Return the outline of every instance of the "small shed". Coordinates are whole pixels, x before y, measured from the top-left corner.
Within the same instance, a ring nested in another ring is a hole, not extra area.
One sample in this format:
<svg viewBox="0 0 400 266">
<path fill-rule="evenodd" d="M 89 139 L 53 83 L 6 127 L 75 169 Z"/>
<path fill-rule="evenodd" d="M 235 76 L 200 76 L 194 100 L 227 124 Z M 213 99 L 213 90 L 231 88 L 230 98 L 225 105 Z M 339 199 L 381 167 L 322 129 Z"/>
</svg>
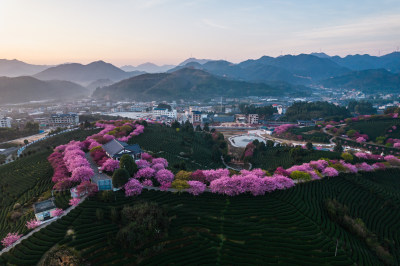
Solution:
<svg viewBox="0 0 400 266">
<path fill-rule="evenodd" d="M 43 201 L 36 203 L 33 205 L 35 216 L 38 221 L 43 221 L 48 220 L 54 217 L 53 213 L 57 207 L 56 206 L 52 197 L 51 199 Z"/>
<path fill-rule="evenodd" d="M 98 190 L 100 191 L 105 190 L 112 190 L 113 186 L 112 185 L 112 179 L 106 175 L 104 174 L 95 174 L 91 179 L 92 183 L 96 184 L 98 186 Z"/>
</svg>

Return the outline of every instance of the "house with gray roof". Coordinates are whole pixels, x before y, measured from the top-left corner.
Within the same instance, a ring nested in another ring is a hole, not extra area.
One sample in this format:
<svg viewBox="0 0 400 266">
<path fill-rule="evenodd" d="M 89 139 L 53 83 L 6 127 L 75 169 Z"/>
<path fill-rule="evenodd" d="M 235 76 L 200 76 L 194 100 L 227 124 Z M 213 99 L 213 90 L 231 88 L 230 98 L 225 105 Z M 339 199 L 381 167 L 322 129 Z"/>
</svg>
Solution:
<svg viewBox="0 0 400 266">
<path fill-rule="evenodd" d="M 130 145 L 125 142 L 119 141 L 115 139 L 114 139 L 103 145 L 102 146 L 108 156 L 116 160 L 120 160 L 121 156 L 125 154 L 131 155 L 134 159 L 135 160 L 140 160 L 141 158 L 142 151 L 139 145 L 137 144 Z"/>
<path fill-rule="evenodd" d="M 56 209 L 57 208 L 54 202 L 53 198 L 51 198 L 51 199 L 35 203 L 33 206 L 36 219 L 39 221 L 43 221 L 48 220 L 54 217 L 54 212 Z"/>
</svg>

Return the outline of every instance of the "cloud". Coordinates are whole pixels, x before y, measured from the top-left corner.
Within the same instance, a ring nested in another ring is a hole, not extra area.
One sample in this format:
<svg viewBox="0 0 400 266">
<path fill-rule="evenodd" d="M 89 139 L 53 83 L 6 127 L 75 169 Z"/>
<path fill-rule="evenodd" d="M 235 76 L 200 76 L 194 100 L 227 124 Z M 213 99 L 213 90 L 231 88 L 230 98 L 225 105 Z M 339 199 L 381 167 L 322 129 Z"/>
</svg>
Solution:
<svg viewBox="0 0 400 266">
<path fill-rule="evenodd" d="M 226 30 L 227 29 L 228 29 L 230 28 L 226 26 L 215 22 L 209 19 L 202 19 L 202 23 L 206 25 L 207 26 L 214 28 Z"/>
<path fill-rule="evenodd" d="M 397 36 L 400 29 L 400 17 L 397 15 L 387 15 L 384 16 L 364 18 L 358 21 L 347 24 L 333 26 L 314 29 L 315 30 L 302 31 L 297 33 L 296 36 L 309 39 L 319 39 L 342 38 L 355 38 L 366 37 L 389 36 L 387 35 Z"/>
</svg>

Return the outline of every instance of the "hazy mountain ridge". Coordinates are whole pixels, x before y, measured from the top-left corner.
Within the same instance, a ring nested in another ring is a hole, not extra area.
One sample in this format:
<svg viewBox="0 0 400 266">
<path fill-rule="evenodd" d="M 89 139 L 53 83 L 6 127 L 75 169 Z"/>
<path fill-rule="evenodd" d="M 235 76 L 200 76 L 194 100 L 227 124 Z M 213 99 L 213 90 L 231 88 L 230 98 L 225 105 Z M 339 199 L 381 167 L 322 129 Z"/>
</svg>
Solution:
<svg viewBox="0 0 400 266">
<path fill-rule="evenodd" d="M 42 81 L 32 77 L 26 76 L 20 77 L 0 77 L 0 103 L 6 104 L 7 103 L 18 103 L 36 100 L 55 99 L 70 99 L 85 96 L 89 93 L 87 89 L 77 84 L 67 81 L 51 80 L 53 81 Z"/>
<path fill-rule="evenodd" d="M 131 78 L 117 83 L 110 86 L 96 89 L 92 96 L 99 98 L 105 98 L 117 100 L 128 99 L 138 99 L 143 100 L 188 98 L 195 99 L 215 96 L 236 97 L 255 95 L 281 95 L 288 92 L 295 93 L 299 93 L 302 88 L 291 86 L 287 84 L 274 87 L 263 83 L 253 83 L 231 80 L 214 76 L 202 70 L 190 68 L 184 68 L 171 73 L 146 74 Z"/>
<path fill-rule="evenodd" d="M 49 68 L 33 76 L 42 80 L 65 80 L 85 85 L 87 85 L 94 81 L 101 79 L 108 79 L 116 82 L 124 79 L 138 75 L 143 74 L 143 72 L 136 71 L 132 72 L 126 72 L 115 66 L 109 63 L 101 61 L 98 61 L 85 65 L 77 63 L 72 63 L 60 65 L 55 67 Z"/>
<path fill-rule="evenodd" d="M 48 65 L 36 65 L 30 64 L 14 59 L 15 60 L 0 59 L 0 76 L 14 77 L 21 76 L 28 76 L 36 74 L 52 66 Z"/>
<path fill-rule="evenodd" d="M 370 70 L 355 71 L 348 73 L 344 75 L 335 77 L 321 81 L 321 84 L 326 87 L 332 88 L 336 88 L 357 89 L 365 91 L 395 91 L 400 89 L 400 74 L 395 74 L 390 72 L 385 69 L 368 69 Z"/>
<path fill-rule="evenodd" d="M 128 65 L 122 66 L 121 69 L 127 72 L 138 71 L 150 73 L 160 73 L 165 72 L 175 67 L 175 65 L 161 65 L 161 66 L 148 62 L 147 63 L 141 64 L 135 67 L 136 66 Z"/>
<path fill-rule="evenodd" d="M 379 57 L 366 54 L 362 55 L 358 54 L 354 55 L 350 55 L 343 57 L 336 56 L 330 57 L 330 60 L 340 65 L 348 68 L 354 70 L 380 69 L 383 68 L 391 72 L 396 73 L 400 73 L 400 52 L 392 52 L 394 53 L 387 54 Z"/>
</svg>

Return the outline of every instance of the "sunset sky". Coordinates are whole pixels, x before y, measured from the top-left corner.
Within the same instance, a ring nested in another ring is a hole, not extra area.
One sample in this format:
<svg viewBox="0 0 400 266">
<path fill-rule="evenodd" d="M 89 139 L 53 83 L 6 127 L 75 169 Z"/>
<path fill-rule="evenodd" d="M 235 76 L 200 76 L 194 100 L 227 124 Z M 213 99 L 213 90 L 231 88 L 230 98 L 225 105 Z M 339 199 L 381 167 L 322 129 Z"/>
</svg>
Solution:
<svg viewBox="0 0 400 266">
<path fill-rule="evenodd" d="M 161 64 L 177 64 L 189 57 L 213 59 L 224 59 L 235 63 L 250 58 L 258 58 L 264 55 L 277 56 L 281 54 L 297 54 L 323 51 L 331 55 L 343 55 L 361 53 L 367 53 L 375 55 L 390 53 L 400 47 L 400 0 L 343 0 L 329 1 L 307 0 L 270 0 L 262 1 L 248 0 L 244 1 L 228 0 L 86 0 L 0 0 L 0 58 L 15 59 L 37 64 L 57 64 L 67 62 L 87 63 L 92 61 L 103 60 L 119 66 L 129 64 L 135 65 L 146 62 Z"/>
</svg>

